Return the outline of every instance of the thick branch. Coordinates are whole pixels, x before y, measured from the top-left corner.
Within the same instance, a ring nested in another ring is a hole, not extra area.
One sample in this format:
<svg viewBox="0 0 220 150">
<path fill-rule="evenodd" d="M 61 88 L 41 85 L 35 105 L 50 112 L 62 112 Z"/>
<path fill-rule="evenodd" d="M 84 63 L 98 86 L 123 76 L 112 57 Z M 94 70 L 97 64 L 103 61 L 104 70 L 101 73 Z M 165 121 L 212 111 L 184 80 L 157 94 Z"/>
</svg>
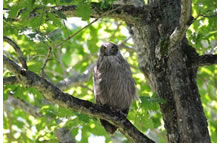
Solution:
<svg viewBox="0 0 220 150">
<path fill-rule="evenodd" d="M 191 23 L 192 19 L 191 14 L 191 4 L 192 4 L 191 0 L 181 0 L 181 14 L 179 22 L 179 24 L 171 35 L 169 39 L 169 45 L 168 49 L 170 49 L 174 47 L 179 44 L 179 43 L 183 38 L 188 28 Z"/>
<path fill-rule="evenodd" d="M 126 118 L 122 113 L 114 111 L 113 109 L 106 107 L 97 105 L 87 101 L 76 98 L 68 94 L 64 93 L 58 88 L 46 80 L 42 78 L 33 72 L 26 70 L 22 68 L 18 65 L 5 56 L 3 56 L 4 65 L 12 72 L 18 77 L 20 83 L 29 87 L 31 87 L 35 88 L 41 92 L 47 99 L 64 107 L 87 114 L 91 116 L 98 117 L 98 118 L 107 120 L 116 126 L 120 128 L 118 129 L 126 136 L 134 142 L 147 142 L 151 143 L 155 141 L 153 141 L 147 137 L 142 133 L 128 120 Z"/>
<path fill-rule="evenodd" d="M 217 63 L 217 55 L 206 54 L 206 55 L 199 56 L 198 58 L 194 60 L 193 65 L 193 66 L 200 67 L 210 65 L 216 65 Z"/>
<path fill-rule="evenodd" d="M 11 45 L 17 53 L 18 54 L 18 58 L 24 68 L 27 69 L 28 68 L 26 62 L 26 60 L 21 50 L 20 49 L 20 48 L 14 41 L 9 38 L 5 36 L 3 38 L 4 42 L 5 41 Z"/>
<path fill-rule="evenodd" d="M 94 3 L 91 3 L 92 12 L 91 13 L 91 17 L 98 18 L 106 16 L 105 17 L 117 18 L 125 21 L 132 24 L 133 23 L 138 19 L 141 20 L 141 18 L 136 16 L 140 16 L 144 15 L 144 20 L 151 20 L 152 14 L 150 14 L 150 8 L 147 6 L 145 6 L 141 8 L 139 7 L 137 8 L 131 5 L 123 5 L 125 6 L 119 5 L 114 5 L 110 7 L 112 8 L 103 8 L 101 7 L 101 3 L 97 3 L 93 2 Z M 68 17 L 73 17 L 77 16 L 76 12 L 77 6 L 73 5 L 71 6 L 60 6 L 52 7 L 51 13 L 53 10 L 54 9 L 63 13 Z M 111 13 L 106 13 L 106 12 L 110 12 Z M 121 9 L 116 9 L 119 8 Z M 102 15 L 105 14 L 104 16 Z M 113 10 L 115 11 L 112 11 Z"/>
</svg>

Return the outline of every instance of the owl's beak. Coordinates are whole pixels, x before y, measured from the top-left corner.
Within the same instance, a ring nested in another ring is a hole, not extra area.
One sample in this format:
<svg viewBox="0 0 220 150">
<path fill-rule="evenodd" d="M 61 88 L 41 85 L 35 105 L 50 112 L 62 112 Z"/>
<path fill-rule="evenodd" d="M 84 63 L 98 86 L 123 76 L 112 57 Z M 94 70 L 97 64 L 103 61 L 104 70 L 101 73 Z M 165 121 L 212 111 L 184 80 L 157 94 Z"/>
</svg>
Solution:
<svg viewBox="0 0 220 150">
<path fill-rule="evenodd" d="M 108 52 L 110 53 L 107 55 L 113 55 L 114 53 L 114 52 L 111 48 Z"/>
</svg>

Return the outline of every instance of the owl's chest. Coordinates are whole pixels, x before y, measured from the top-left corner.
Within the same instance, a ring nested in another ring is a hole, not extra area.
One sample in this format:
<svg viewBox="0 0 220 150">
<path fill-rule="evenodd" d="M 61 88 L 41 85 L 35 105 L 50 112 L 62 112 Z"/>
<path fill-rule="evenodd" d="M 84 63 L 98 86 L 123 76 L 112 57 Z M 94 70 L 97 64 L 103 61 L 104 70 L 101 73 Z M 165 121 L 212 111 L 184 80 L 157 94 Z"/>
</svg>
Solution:
<svg viewBox="0 0 220 150">
<path fill-rule="evenodd" d="M 120 67 L 116 68 L 116 67 L 114 68 L 110 68 L 104 72 L 99 72 L 99 73 L 96 80 L 96 84 L 100 90 L 101 91 L 106 94 L 107 93 L 110 97 L 114 95 L 120 95 L 123 93 L 127 92 L 127 87 L 130 86 L 130 81 L 132 80 L 131 73 L 126 70 L 126 68 Z"/>
<path fill-rule="evenodd" d="M 107 65 L 103 66 L 95 67 L 94 72 L 94 90 L 97 102 L 103 104 L 107 104 L 120 109 L 124 109 L 129 107 L 133 98 L 134 98 L 135 89 L 134 82 L 131 75 L 131 72 L 128 65 L 115 65 L 114 63 L 114 67 L 112 64 L 108 66 Z"/>
<path fill-rule="evenodd" d="M 106 70 L 104 71 L 100 71 L 98 70 L 97 78 L 102 80 L 99 81 L 103 84 L 114 84 L 118 82 L 122 82 L 120 81 L 123 80 L 127 78 L 127 76 L 130 76 L 129 72 L 126 70 L 127 69 L 120 66 L 116 66 L 114 67 L 110 67 Z"/>
</svg>

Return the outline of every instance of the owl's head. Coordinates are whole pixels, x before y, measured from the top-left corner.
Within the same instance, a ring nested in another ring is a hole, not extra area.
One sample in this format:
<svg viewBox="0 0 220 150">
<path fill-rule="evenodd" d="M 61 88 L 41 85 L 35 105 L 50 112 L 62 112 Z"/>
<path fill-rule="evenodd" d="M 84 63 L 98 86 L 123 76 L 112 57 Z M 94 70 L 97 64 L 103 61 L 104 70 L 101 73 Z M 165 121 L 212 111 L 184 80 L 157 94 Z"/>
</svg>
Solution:
<svg viewBox="0 0 220 150">
<path fill-rule="evenodd" d="M 120 53 L 118 46 L 116 44 L 109 42 L 102 44 L 101 48 L 100 49 L 100 55 L 103 56 L 114 56 L 118 54 L 119 53 Z"/>
</svg>

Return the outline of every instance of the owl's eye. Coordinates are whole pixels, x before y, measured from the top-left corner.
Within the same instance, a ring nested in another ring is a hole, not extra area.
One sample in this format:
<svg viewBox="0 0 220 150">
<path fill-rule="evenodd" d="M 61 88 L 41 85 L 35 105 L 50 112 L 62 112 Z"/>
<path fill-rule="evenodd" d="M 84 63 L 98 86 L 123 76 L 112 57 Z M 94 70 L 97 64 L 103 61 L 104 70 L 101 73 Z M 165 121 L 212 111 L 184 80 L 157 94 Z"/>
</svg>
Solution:
<svg viewBox="0 0 220 150">
<path fill-rule="evenodd" d="M 102 50 L 106 50 L 106 47 L 104 46 L 101 47 Z"/>
<path fill-rule="evenodd" d="M 117 46 L 115 45 L 113 45 L 112 48 L 112 50 L 115 50 L 113 51 L 117 50 Z"/>
<path fill-rule="evenodd" d="M 118 47 L 115 45 L 114 44 L 111 48 L 111 53 L 112 55 L 116 55 L 118 51 Z"/>
<path fill-rule="evenodd" d="M 101 46 L 100 51 L 100 52 L 104 54 L 107 48 L 105 46 Z"/>
</svg>

